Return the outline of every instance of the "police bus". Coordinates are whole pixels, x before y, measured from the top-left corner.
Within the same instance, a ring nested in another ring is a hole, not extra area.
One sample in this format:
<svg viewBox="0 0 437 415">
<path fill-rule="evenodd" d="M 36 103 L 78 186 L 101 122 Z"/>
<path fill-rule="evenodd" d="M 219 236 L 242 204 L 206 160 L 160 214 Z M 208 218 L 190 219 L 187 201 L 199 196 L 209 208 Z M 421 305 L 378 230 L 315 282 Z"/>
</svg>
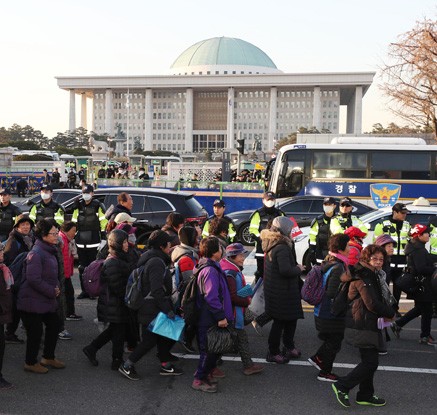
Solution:
<svg viewBox="0 0 437 415">
<path fill-rule="evenodd" d="M 437 145 L 426 145 L 424 140 L 417 138 L 392 137 L 388 138 L 376 137 L 359 138 L 345 137 L 335 139 L 329 144 L 298 144 L 286 145 L 279 150 L 269 178 L 269 190 L 273 192 L 280 198 L 298 195 L 321 195 L 337 197 L 348 196 L 370 206 L 379 208 L 391 206 L 398 201 L 410 201 L 422 196 L 433 202 L 437 202 Z"/>
</svg>

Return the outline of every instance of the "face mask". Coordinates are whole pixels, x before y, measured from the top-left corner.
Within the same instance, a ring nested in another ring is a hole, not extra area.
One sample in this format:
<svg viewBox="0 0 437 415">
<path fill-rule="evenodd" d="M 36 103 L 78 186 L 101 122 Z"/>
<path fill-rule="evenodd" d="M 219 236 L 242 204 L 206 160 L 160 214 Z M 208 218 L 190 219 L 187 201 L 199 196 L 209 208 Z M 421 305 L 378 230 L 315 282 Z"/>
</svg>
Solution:
<svg viewBox="0 0 437 415">
<path fill-rule="evenodd" d="M 51 198 L 51 195 L 43 192 L 41 192 L 41 197 L 43 200 L 47 200 Z"/>
<path fill-rule="evenodd" d="M 271 208 L 275 206 L 275 201 L 273 200 L 267 200 L 263 202 L 264 204 L 267 208 Z"/>
<path fill-rule="evenodd" d="M 325 213 L 330 213 L 334 211 L 335 207 L 331 205 L 323 205 L 323 209 Z"/>
<path fill-rule="evenodd" d="M 144 170 L 140 170 L 139 173 L 139 174 L 143 174 L 146 172 Z"/>
<path fill-rule="evenodd" d="M 132 244 L 135 244 L 137 239 L 135 234 L 129 234 L 128 237 L 128 242 Z"/>
<path fill-rule="evenodd" d="M 85 193 L 84 195 L 83 193 L 83 197 L 82 195 L 84 201 L 88 201 L 92 199 L 92 195 L 87 193 Z"/>
</svg>

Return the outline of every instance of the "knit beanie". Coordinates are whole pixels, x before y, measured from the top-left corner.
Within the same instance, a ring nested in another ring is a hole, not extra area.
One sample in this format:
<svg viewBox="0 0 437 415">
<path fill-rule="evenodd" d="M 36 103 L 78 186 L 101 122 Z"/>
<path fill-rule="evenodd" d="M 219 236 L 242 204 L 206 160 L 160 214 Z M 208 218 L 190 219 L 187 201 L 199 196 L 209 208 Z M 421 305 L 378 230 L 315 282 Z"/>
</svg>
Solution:
<svg viewBox="0 0 437 415">
<path fill-rule="evenodd" d="M 287 217 L 283 216 L 275 217 L 272 223 L 272 227 L 276 228 L 281 233 L 286 236 L 290 237 L 293 225 L 291 220 Z"/>
</svg>

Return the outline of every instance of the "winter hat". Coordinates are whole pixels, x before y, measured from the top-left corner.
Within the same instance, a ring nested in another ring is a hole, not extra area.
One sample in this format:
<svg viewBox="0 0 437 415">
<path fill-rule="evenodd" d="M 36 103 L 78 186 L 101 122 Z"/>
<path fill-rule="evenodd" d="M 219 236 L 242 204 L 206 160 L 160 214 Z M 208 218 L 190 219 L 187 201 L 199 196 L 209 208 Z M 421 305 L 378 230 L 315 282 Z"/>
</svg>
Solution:
<svg viewBox="0 0 437 415">
<path fill-rule="evenodd" d="M 248 252 L 241 243 L 235 243 L 231 244 L 226 247 L 226 256 L 229 257 L 235 256 L 240 254 L 244 254 Z"/>
<path fill-rule="evenodd" d="M 124 241 L 128 239 L 128 235 L 125 231 L 118 229 L 113 229 L 108 236 L 108 247 L 118 252 L 121 252 Z"/>
<path fill-rule="evenodd" d="M 375 241 L 374 244 L 379 246 L 383 246 L 387 244 L 392 243 L 395 248 L 397 246 L 397 242 L 389 235 L 385 234 L 378 236 Z"/>
<path fill-rule="evenodd" d="M 167 243 L 172 241 L 172 239 L 169 234 L 168 234 L 164 231 L 160 230 L 156 230 L 151 233 L 151 234 L 148 240 L 148 246 L 152 248 L 159 249 L 161 248 L 159 247 L 165 246 Z"/>
<path fill-rule="evenodd" d="M 135 233 L 137 229 L 138 228 L 134 227 L 127 223 L 121 223 L 117 225 L 115 229 L 119 229 L 124 231 L 125 232 L 129 235 L 131 234 L 135 234 Z"/>
<path fill-rule="evenodd" d="M 348 235 L 350 239 L 355 238 L 364 238 L 366 235 L 366 233 L 365 233 L 358 228 L 353 226 L 349 226 L 344 232 L 344 234 Z"/>
<path fill-rule="evenodd" d="M 181 228 L 180 228 L 178 232 L 179 239 L 182 244 L 189 246 L 194 247 L 196 240 L 198 236 L 197 232 L 195 228 L 191 226 L 185 226 Z"/>
<path fill-rule="evenodd" d="M 410 231 L 410 235 L 412 238 L 416 238 L 424 234 L 425 233 L 430 233 L 430 229 L 427 226 L 419 224 L 416 224 Z"/>
<path fill-rule="evenodd" d="M 28 222 L 33 229 L 34 225 L 34 221 L 31 219 L 30 219 L 28 215 L 24 214 L 17 215 L 15 223 L 13 227 L 16 228 L 22 223 L 24 222 Z"/>
<path fill-rule="evenodd" d="M 275 217 L 272 223 L 272 227 L 276 228 L 279 231 L 284 235 L 288 237 L 290 237 L 293 225 L 292 221 L 287 217 L 284 216 Z"/>
</svg>

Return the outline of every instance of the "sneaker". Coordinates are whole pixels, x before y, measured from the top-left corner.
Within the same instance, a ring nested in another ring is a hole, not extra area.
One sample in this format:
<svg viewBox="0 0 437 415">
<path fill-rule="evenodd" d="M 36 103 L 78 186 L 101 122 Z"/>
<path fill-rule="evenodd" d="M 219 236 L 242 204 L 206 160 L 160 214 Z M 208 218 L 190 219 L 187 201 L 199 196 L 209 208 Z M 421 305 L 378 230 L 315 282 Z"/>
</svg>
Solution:
<svg viewBox="0 0 437 415">
<path fill-rule="evenodd" d="M 4 378 L 0 376 L 0 390 L 5 390 L 10 389 L 14 386 L 11 383 L 7 382 Z"/>
<path fill-rule="evenodd" d="M 212 385 L 217 385 L 219 381 L 216 377 L 215 379 L 210 373 L 207 377 L 207 382 Z"/>
<path fill-rule="evenodd" d="M 258 364 L 251 364 L 253 365 L 243 370 L 243 374 L 248 376 L 262 372 L 264 369 L 264 367 Z"/>
<path fill-rule="evenodd" d="M 400 333 L 402 329 L 401 327 L 396 324 L 396 322 L 393 322 L 390 326 L 390 327 L 394 334 L 396 338 L 400 339 Z"/>
<path fill-rule="evenodd" d="M 49 371 L 48 370 L 47 368 L 43 366 L 38 362 L 33 365 L 29 365 L 25 364 L 24 366 L 24 370 L 30 372 L 38 374 L 45 374 Z"/>
<path fill-rule="evenodd" d="M 332 388 L 336 396 L 337 400 L 343 407 L 347 407 L 347 408 L 351 406 L 348 394 L 339 390 L 333 382 L 332 384 Z"/>
<path fill-rule="evenodd" d="M 189 353 L 195 353 L 196 351 L 196 350 L 193 345 L 189 342 L 185 341 L 180 341 L 180 343 L 185 350 Z"/>
<path fill-rule="evenodd" d="M 251 323 L 254 329 L 258 335 L 263 336 L 262 329 L 262 328 L 254 319 Z"/>
<path fill-rule="evenodd" d="M 422 337 L 419 341 L 420 344 L 424 344 L 433 346 L 437 344 L 437 343 L 433 337 L 431 336 L 427 336 L 429 337 Z"/>
<path fill-rule="evenodd" d="M 320 371 L 322 371 L 323 370 L 322 363 L 321 359 L 316 355 L 313 356 L 309 358 L 308 357 L 308 362 L 313 366 Z"/>
<path fill-rule="evenodd" d="M 226 375 L 225 374 L 222 370 L 217 367 L 215 367 L 210 373 L 211 376 L 215 378 L 225 378 Z"/>
<path fill-rule="evenodd" d="M 321 371 L 320 370 L 318 377 L 316 378 L 320 381 L 331 382 L 337 382 L 338 380 L 338 376 L 335 374 L 329 372 Z"/>
<path fill-rule="evenodd" d="M 386 405 L 386 401 L 382 398 L 380 398 L 375 395 L 373 395 L 370 399 L 362 400 L 356 400 L 356 403 L 360 405 L 375 406 L 382 406 Z"/>
<path fill-rule="evenodd" d="M 167 363 L 169 364 L 163 365 L 161 365 L 160 371 L 160 375 L 165 376 L 178 376 L 183 374 L 183 371 L 175 367 L 171 364 Z"/>
<path fill-rule="evenodd" d="M 90 297 L 87 293 L 82 291 L 77 297 L 77 299 L 83 299 L 90 298 Z"/>
<path fill-rule="evenodd" d="M 63 369 L 66 367 L 65 363 L 55 358 L 51 359 L 42 358 L 40 364 L 46 367 L 48 367 L 46 366 L 56 369 Z"/>
<path fill-rule="evenodd" d="M 96 351 L 90 344 L 82 349 L 83 352 L 86 356 L 90 362 L 93 366 L 98 366 L 98 361 L 96 358 Z"/>
<path fill-rule="evenodd" d="M 61 340 L 70 340 L 72 339 L 72 335 L 66 330 L 64 330 L 58 334 L 58 338 Z"/>
<path fill-rule="evenodd" d="M 284 356 L 282 354 L 278 354 L 274 355 L 270 353 L 268 353 L 266 359 L 267 362 L 270 362 L 280 364 L 284 364 L 288 363 L 289 360 Z"/>
<path fill-rule="evenodd" d="M 83 320 L 83 317 L 79 315 L 75 314 L 72 314 L 66 317 L 67 322 L 68 321 L 79 321 Z"/>
<path fill-rule="evenodd" d="M 216 393 L 217 391 L 217 385 L 214 384 L 214 385 L 211 384 L 206 381 L 198 380 L 199 379 L 194 379 L 192 386 L 193 389 L 196 390 L 209 393 Z"/>
<path fill-rule="evenodd" d="M 118 369 L 119 372 L 126 377 L 131 380 L 136 381 L 140 380 L 140 379 L 133 365 L 129 366 L 131 367 L 126 367 L 123 363 Z"/>
<path fill-rule="evenodd" d="M 20 339 L 16 334 L 11 334 L 9 335 L 5 334 L 5 343 L 8 344 L 24 344 L 24 340 Z"/>
<path fill-rule="evenodd" d="M 116 371 L 123 363 L 124 365 L 124 360 L 119 358 L 116 358 L 112 360 L 111 366 L 111 370 Z"/>
<path fill-rule="evenodd" d="M 292 359 L 296 359 L 300 358 L 301 354 L 301 352 L 300 350 L 296 348 L 290 349 L 284 348 L 282 352 L 282 355 L 288 360 Z"/>
</svg>

